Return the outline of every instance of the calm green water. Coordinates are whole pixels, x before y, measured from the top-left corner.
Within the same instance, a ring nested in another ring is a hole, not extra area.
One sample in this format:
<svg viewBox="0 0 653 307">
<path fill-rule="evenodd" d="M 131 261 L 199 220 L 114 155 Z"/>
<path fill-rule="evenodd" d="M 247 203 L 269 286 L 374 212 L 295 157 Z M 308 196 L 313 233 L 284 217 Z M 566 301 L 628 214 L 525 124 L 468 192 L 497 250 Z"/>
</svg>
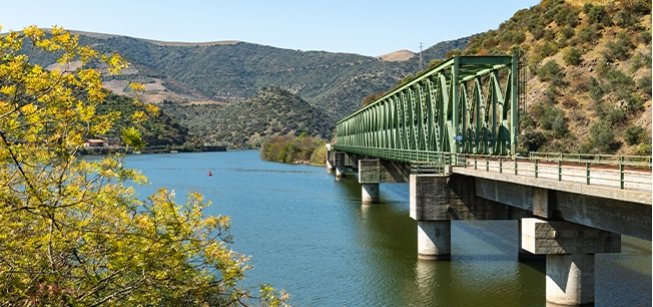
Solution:
<svg viewBox="0 0 653 307">
<path fill-rule="evenodd" d="M 144 196 L 163 186 L 174 189 L 180 199 L 187 191 L 199 191 L 215 203 L 206 213 L 231 215 L 233 221 L 234 249 L 251 256 L 254 269 L 248 272 L 248 283 L 254 285 L 266 282 L 291 293 L 291 304 L 301 306 L 545 306 L 545 279 L 543 262 L 521 263 L 517 261 L 516 221 L 454 222 L 452 228 L 452 260 L 444 262 L 417 261 L 416 252 L 416 223 L 408 217 L 408 186 L 404 184 L 381 185 L 381 203 L 370 206 L 360 206 L 360 187 L 353 178 L 337 181 L 321 167 L 287 165 L 260 161 L 257 151 L 127 156 L 127 166 L 140 169 L 150 178 L 151 185 L 139 188 Z M 596 301 L 598 306 L 651 306 L 651 243 L 624 237 L 623 253 L 618 255 L 597 255 L 597 270 Z M 207 177 L 208 169 L 212 171 L 213 177 Z"/>
</svg>

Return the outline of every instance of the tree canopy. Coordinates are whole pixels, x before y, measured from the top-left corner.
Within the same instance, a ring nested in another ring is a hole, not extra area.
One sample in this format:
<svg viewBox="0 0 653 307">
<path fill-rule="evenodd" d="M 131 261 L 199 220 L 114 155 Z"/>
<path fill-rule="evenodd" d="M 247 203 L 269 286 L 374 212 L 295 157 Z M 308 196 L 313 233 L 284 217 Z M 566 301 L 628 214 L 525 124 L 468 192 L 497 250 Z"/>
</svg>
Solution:
<svg viewBox="0 0 653 307">
<path fill-rule="evenodd" d="M 78 37 L 58 27 L 45 31 L 32 26 L 20 32 L 11 32 L 0 37 L 0 300 L 3 305 L 79 305 L 92 306 L 101 304 L 194 305 L 246 304 L 256 298 L 269 305 L 284 304 L 274 289 L 263 285 L 257 298 L 240 284 L 248 267 L 248 257 L 231 250 L 228 216 L 205 216 L 202 211 L 210 204 L 198 193 L 189 194 L 184 203 L 177 203 L 173 192 L 162 189 L 144 201 L 137 197 L 132 183 L 144 183 L 147 179 L 136 170 L 125 167 L 120 155 L 111 155 L 98 159 L 83 159 L 76 156 L 86 139 L 107 133 L 119 116 L 116 112 L 100 114 L 95 111 L 105 100 L 107 94 L 102 88 L 102 73 L 116 73 L 126 62 L 116 54 L 101 54 L 89 47 L 79 44 Z M 125 126 L 123 135 L 128 145 L 139 144 L 138 132 Z M 34 63 L 32 57 L 45 55 L 55 58 L 56 64 L 45 68 Z M 139 111 L 131 118 L 136 122 L 148 116 Z"/>
</svg>

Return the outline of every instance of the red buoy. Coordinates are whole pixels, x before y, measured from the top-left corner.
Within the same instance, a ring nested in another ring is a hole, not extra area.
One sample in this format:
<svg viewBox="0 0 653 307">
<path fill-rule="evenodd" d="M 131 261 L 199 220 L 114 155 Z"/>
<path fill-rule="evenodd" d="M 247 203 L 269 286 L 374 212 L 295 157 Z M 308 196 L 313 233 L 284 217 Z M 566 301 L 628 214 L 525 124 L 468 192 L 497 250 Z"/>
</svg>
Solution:
<svg viewBox="0 0 653 307">
<path fill-rule="evenodd" d="M 208 174 L 208 176 L 212 176 L 212 173 L 209 169 Z"/>
</svg>

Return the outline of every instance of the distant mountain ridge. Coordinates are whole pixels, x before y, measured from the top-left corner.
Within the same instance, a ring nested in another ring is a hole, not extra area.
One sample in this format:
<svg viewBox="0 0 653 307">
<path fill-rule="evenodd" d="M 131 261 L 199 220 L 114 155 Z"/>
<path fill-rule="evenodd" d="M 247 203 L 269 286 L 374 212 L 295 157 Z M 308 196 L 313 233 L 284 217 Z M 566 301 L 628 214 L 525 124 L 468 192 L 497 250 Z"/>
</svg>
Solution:
<svg viewBox="0 0 653 307">
<path fill-rule="evenodd" d="M 80 35 L 80 43 L 91 45 L 104 52 L 117 52 L 127 59 L 132 66 L 121 75 L 106 80 L 114 93 L 127 88 L 127 81 L 139 81 L 146 84 L 146 101 L 155 102 L 166 100 L 180 102 L 233 103 L 253 97 L 261 88 L 269 86 L 282 88 L 298 95 L 330 116 L 336 118 L 343 116 L 355 110 L 362 98 L 371 93 L 383 91 L 417 68 L 417 61 L 387 62 L 373 57 L 344 53 L 334 53 L 322 51 L 299 51 L 236 41 L 207 43 L 171 43 L 114 35 L 74 31 Z M 468 39 L 451 42 L 447 50 L 464 47 Z M 442 52 L 430 54 L 428 49 L 424 51 L 425 58 L 443 56 Z M 126 90 L 121 94 L 131 94 Z"/>
<path fill-rule="evenodd" d="M 104 76 L 104 86 L 114 93 L 125 96 L 138 96 L 143 102 L 162 103 L 163 109 L 189 130 L 189 137 L 210 143 L 221 143 L 234 147 L 257 147 L 265 137 L 293 133 L 302 133 L 329 138 L 338 119 L 356 110 L 365 96 L 386 90 L 403 78 L 419 68 L 419 63 L 409 50 L 395 54 L 395 62 L 357 54 L 291 50 L 238 41 L 207 42 L 203 43 L 165 42 L 118 35 L 77 31 L 71 32 L 80 36 L 80 44 L 89 45 L 102 52 L 121 54 L 130 64 L 120 75 Z M 441 43 L 423 51 L 422 56 L 426 61 L 445 56 L 448 51 L 465 47 L 470 38 Z M 145 85 L 145 91 L 135 94 L 128 85 L 132 82 L 139 82 Z M 38 62 L 48 67 L 53 61 L 46 57 Z M 269 98 L 270 104 L 261 100 Z M 70 69 L 79 63 L 71 63 Z"/>
</svg>

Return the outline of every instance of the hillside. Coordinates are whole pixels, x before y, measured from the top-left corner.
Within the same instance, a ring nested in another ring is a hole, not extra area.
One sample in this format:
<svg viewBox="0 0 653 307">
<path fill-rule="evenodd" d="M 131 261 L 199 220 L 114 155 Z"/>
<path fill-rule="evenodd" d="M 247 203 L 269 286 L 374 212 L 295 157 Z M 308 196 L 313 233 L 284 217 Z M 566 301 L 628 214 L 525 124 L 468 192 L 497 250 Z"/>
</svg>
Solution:
<svg viewBox="0 0 653 307">
<path fill-rule="evenodd" d="M 142 134 L 143 140 L 147 146 L 168 145 L 181 145 L 191 140 L 188 133 L 188 129 L 179 124 L 175 119 L 171 117 L 164 111 L 159 111 L 155 114 L 151 114 L 142 122 L 134 124 L 132 117 L 135 112 L 142 112 L 148 114 L 145 105 L 135 102 L 130 98 L 113 94 L 109 94 L 104 103 L 99 105 L 97 111 L 98 114 L 106 114 L 112 112 L 119 112 L 120 115 L 112 128 L 106 135 L 98 136 L 99 137 L 120 138 L 121 129 L 135 125 Z"/>
<path fill-rule="evenodd" d="M 415 53 L 409 50 L 400 50 L 393 52 L 379 56 L 378 59 L 383 61 L 394 62 L 399 62 L 408 60 L 412 58 L 416 55 Z"/>
<path fill-rule="evenodd" d="M 322 110 L 314 107 L 298 96 L 287 91 L 277 88 L 264 88 L 254 96 L 244 101 L 223 106 L 200 104 L 183 104 L 168 102 L 161 104 L 162 109 L 168 113 L 174 115 L 181 124 L 188 127 L 191 134 L 202 142 L 219 143 L 238 148 L 250 148 L 259 147 L 264 139 L 275 136 L 281 136 L 291 134 L 298 135 L 303 133 L 324 138 L 330 138 L 333 122 Z"/>
<path fill-rule="evenodd" d="M 473 37 L 463 54 L 505 54 L 516 48 L 523 50 L 528 73 L 526 107 L 521 123 L 521 144 L 524 150 L 615 153 L 624 154 L 651 154 L 651 2 L 642 0 L 602 1 L 579 1 L 545 0 L 534 7 L 516 12 L 512 18 L 501 24 L 499 28 Z"/>
<path fill-rule="evenodd" d="M 362 98 L 372 93 L 384 90 L 418 67 L 417 56 L 407 61 L 392 62 L 354 54 L 291 50 L 236 41 L 203 43 L 170 43 L 120 36 L 76 31 L 82 44 L 89 44 L 104 52 L 118 52 L 130 62 L 130 68 L 118 76 L 108 78 L 105 83 L 113 92 L 130 95 L 127 89 L 128 81 L 139 81 L 147 85 L 144 101 L 159 102 L 166 100 L 177 102 L 224 103 L 237 102 L 253 97 L 261 88 L 269 86 L 282 88 L 296 94 L 333 117 L 341 117 L 355 110 Z M 423 56 L 426 62 L 434 58 L 443 58 L 448 51 L 464 47 L 469 38 L 440 43 L 424 51 Z"/>
<path fill-rule="evenodd" d="M 223 143 L 234 147 L 247 146 L 258 146 L 263 136 L 305 131 L 311 135 L 329 137 L 336 119 L 352 112 L 357 108 L 362 98 L 371 93 L 381 92 L 419 67 L 416 57 L 393 62 L 352 54 L 290 50 L 236 41 L 196 43 L 162 42 L 107 34 L 73 31 L 80 36 L 80 43 L 90 45 L 103 52 L 118 52 L 128 61 L 129 66 L 118 75 L 108 75 L 104 77 L 104 87 L 121 96 L 135 96 L 129 86 L 130 82 L 144 83 L 145 89 L 138 94 L 140 100 L 149 103 L 171 102 L 165 104 L 164 109 L 190 129 L 190 133 L 210 143 Z M 262 123 L 255 119 L 243 119 L 233 123 L 234 114 L 243 110 L 243 106 L 253 101 L 257 103 L 257 93 L 266 87 L 274 87 L 288 91 L 280 96 L 297 95 L 288 101 L 298 109 L 292 110 L 286 105 L 280 107 L 275 104 L 254 103 L 257 113 L 264 114 L 270 123 Z M 423 51 L 423 59 L 428 62 L 433 58 L 440 58 L 453 49 L 461 49 L 470 39 L 464 39 L 440 43 Z M 51 68 L 57 67 L 47 55 L 40 57 L 37 53 L 34 57 L 38 63 Z M 305 114 L 318 114 L 319 123 L 310 123 L 302 116 L 293 116 L 294 112 Z M 400 51 L 400 56 L 409 57 L 409 53 Z M 68 69 L 76 68 L 77 63 L 72 63 Z M 270 114 L 277 114 L 278 118 L 268 118 Z M 160 142 L 149 139 L 149 143 Z"/>
<path fill-rule="evenodd" d="M 132 64 L 122 75 L 109 78 L 104 82 L 112 91 L 122 94 L 129 94 L 127 89 L 128 81 L 137 81 L 147 84 L 145 101 L 156 102 L 166 100 L 178 102 L 223 103 L 239 102 L 251 98 L 262 88 L 268 86 L 280 87 L 300 96 L 329 114 L 338 117 L 353 111 L 357 101 L 372 91 L 378 91 L 402 78 L 408 71 L 406 65 L 382 61 L 375 58 L 351 54 L 290 50 L 242 42 L 214 43 L 166 43 L 128 37 L 105 35 L 90 35 L 81 32 L 81 43 L 92 45 L 103 52 L 118 52 Z"/>
</svg>

